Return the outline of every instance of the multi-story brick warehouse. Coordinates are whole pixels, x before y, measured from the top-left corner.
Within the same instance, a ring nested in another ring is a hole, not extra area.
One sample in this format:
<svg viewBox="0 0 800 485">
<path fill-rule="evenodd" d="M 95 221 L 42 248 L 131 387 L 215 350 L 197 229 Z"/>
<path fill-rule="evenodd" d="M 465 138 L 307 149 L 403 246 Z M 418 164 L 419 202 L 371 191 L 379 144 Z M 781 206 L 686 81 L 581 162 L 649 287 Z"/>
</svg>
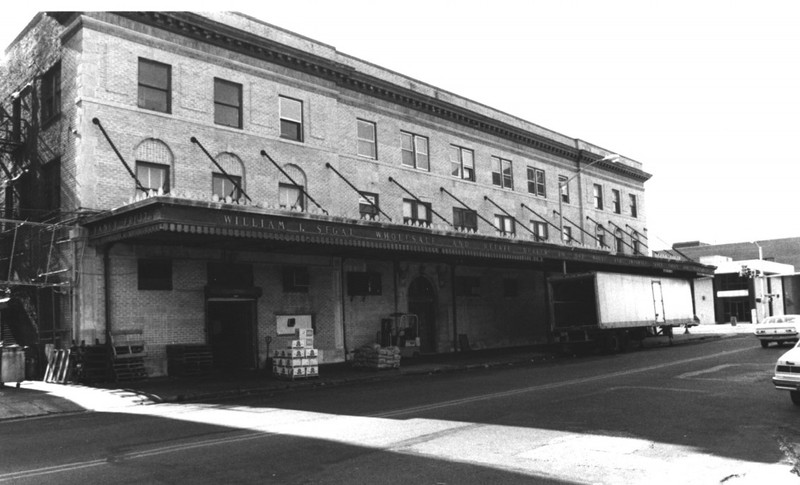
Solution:
<svg viewBox="0 0 800 485">
<path fill-rule="evenodd" d="M 38 241 L 57 233 L 45 254 L 58 253 L 60 258 L 40 258 L 35 276 L 6 261 L 12 293 L 40 308 L 31 326 L 58 342 L 104 342 L 117 331 L 142 331 L 150 376 L 167 373 L 167 347 L 173 344 L 210 344 L 217 365 L 250 368 L 264 365 L 267 349 L 285 345 L 292 326 L 313 326 L 323 362 L 344 361 L 358 347 L 386 337 L 385 319 L 398 312 L 418 315 L 420 352 L 450 352 L 467 340 L 473 348 L 515 346 L 549 340 L 546 280 L 549 274 L 597 270 L 691 278 L 710 270 L 701 264 L 649 257 L 646 234 L 644 184 L 650 177 L 641 164 L 339 52 L 332 47 L 239 14 L 60 12 L 37 16 L 9 48 L 2 84 L 7 146 L 5 164 L 7 238 L 18 232 L 20 218 L 61 224 L 42 228 Z"/>
</svg>

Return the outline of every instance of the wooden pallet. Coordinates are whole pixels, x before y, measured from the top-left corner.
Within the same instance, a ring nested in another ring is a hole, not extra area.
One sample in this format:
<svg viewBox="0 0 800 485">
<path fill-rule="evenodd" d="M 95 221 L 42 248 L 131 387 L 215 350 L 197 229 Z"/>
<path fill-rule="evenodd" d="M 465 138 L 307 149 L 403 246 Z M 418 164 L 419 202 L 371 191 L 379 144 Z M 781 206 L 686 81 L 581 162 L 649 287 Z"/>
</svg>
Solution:
<svg viewBox="0 0 800 485">
<path fill-rule="evenodd" d="M 177 344 L 175 345 L 167 345 L 168 369 L 168 375 L 173 376 L 203 375 L 212 372 L 213 368 L 213 354 L 210 346 L 203 344 Z"/>
<path fill-rule="evenodd" d="M 109 335 L 109 341 L 111 352 L 111 368 L 115 381 L 134 380 L 147 378 L 147 372 L 144 364 L 144 360 L 147 355 L 143 336 L 143 332 L 140 328 L 139 330 L 129 330 L 113 332 Z"/>
</svg>

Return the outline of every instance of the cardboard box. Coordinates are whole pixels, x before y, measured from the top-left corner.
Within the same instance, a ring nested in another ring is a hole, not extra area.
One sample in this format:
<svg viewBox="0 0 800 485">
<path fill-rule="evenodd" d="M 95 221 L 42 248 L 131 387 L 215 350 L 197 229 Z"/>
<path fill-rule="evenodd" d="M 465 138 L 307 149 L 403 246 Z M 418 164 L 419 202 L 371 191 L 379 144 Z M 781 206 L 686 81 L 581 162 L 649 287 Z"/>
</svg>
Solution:
<svg viewBox="0 0 800 485">
<path fill-rule="evenodd" d="M 313 348 L 306 348 L 305 351 L 305 357 L 310 358 L 317 358 L 317 349 Z"/>
<path fill-rule="evenodd" d="M 318 359 L 316 358 L 310 358 L 308 359 L 304 359 L 309 363 L 306 365 L 311 366 L 318 366 Z"/>
<path fill-rule="evenodd" d="M 302 361 L 305 359 L 286 359 L 285 364 L 288 367 L 292 368 L 299 367 L 303 366 Z"/>
<path fill-rule="evenodd" d="M 294 367 L 292 368 L 291 369 L 291 376 L 294 377 L 300 377 L 305 376 L 307 375 L 306 368 L 304 367 Z"/>
<path fill-rule="evenodd" d="M 305 347 L 305 340 L 292 340 L 289 348 L 292 349 L 304 349 Z"/>
<path fill-rule="evenodd" d="M 306 356 L 305 349 L 293 349 L 291 352 L 291 358 L 303 358 Z"/>
<path fill-rule="evenodd" d="M 299 328 L 295 329 L 295 339 L 301 340 L 307 338 L 313 338 L 313 329 L 305 328 Z"/>
<path fill-rule="evenodd" d="M 319 366 L 310 366 L 306 367 L 306 376 L 309 377 L 317 377 L 319 372 L 318 367 Z"/>
</svg>

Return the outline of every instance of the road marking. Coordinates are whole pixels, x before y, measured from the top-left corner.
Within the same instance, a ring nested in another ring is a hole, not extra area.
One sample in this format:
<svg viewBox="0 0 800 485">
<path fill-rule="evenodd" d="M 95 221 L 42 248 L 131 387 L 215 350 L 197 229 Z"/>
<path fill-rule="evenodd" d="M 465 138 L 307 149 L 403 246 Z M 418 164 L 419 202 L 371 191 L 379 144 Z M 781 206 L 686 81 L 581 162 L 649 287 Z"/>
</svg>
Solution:
<svg viewBox="0 0 800 485">
<path fill-rule="evenodd" d="M 531 386 L 507 391 L 478 395 L 465 398 L 394 410 L 370 415 L 370 417 L 394 417 L 462 405 L 482 401 L 503 398 L 516 395 L 583 384 L 601 380 L 631 375 L 688 363 L 725 356 L 752 350 L 748 348 L 726 351 L 685 359 L 673 362 L 605 374 L 589 377 L 574 379 L 547 384 Z"/>
</svg>

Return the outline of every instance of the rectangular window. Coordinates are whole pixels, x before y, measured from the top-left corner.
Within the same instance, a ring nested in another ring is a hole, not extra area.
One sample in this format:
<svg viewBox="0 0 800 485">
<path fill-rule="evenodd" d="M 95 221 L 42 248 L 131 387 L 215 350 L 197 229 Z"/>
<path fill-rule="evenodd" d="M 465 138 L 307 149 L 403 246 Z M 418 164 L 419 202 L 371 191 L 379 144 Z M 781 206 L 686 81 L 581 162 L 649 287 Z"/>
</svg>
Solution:
<svg viewBox="0 0 800 485">
<path fill-rule="evenodd" d="M 214 119 L 216 124 L 237 128 L 242 128 L 242 85 L 216 78 L 214 80 Z"/>
<path fill-rule="evenodd" d="M 283 293 L 308 293 L 310 284 L 310 278 L 308 268 L 296 266 L 283 267 Z"/>
<path fill-rule="evenodd" d="M 61 113 L 61 65 L 59 63 L 54 66 L 42 77 L 41 84 L 41 121 L 43 125 Z"/>
<path fill-rule="evenodd" d="M 562 203 L 570 203 L 569 190 L 568 181 L 568 177 L 564 176 L 559 176 L 560 195 Z"/>
<path fill-rule="evenodd" d="M 620 191 L 616 189 L 612 189 L 612 202 L 613 212 L 619 214 L 621 213 L 621 204 Z"/>
<path fill-rule="evenodd" d="M 528 192 L 537 196 L 546 197 L 546 192 L 545 173 L 543 170 L 530 167 L 527 168 L 528 188 Z"/>
<path fill-rule="evenodd" d="M 617 231 L 614 236 L 615 240 L 616 252 L 620 253 L 624 253 L 624 240 L 621 231 Z"/>
<path fill-rule="evenodd" d="M 641 253 L 641 242 L 637 239 L 632 239 L 633 254 L 636 255 L 640 255 Z"/>
<path fill-rule="evenodd" d="M 382 295 L 382 285 L 381 274 L 378 272 L 347 272 L 347 292 L 348 296 L 359 296 Z"/>
<path fill-rule="evenodd" d="M 496 214 L 494 218 L 495 227 L 501 235 L 511 235 L 515 234 L 515 228 L 514 221 L 511 217 L 504 215 Z"/>
<path fill-rule="evenodd" d="M 596 228 L 595 235 L 598 247 L 602 249 L 602 248 L 606 247 L 605 236 L 605 230 L 602 225 L 598 224 Z"/>
<path fill-rule="evenodd" d="M 533 220 L 531 222 L 531 229 L 534 234 L 536 241 L 539 242 L 547 241 L 549 236 L 548 231 L 548 226 L 546 222 Z"/>
<path fill-rule="evenodd" d="M 138 259 L 138 290 L 172 290 L 172 260 Z"/>
<path fill-rule="evenodd" d="M 593 184 L 593 194 L 594 208 L 598 210 L 603 210 L 603 193 L 602 186 L 598 184 Z"/>
<path fill-rule="evenodd" d="M 303 191 L 301 186 L 289 184 L 279 183 L 279 204 L 281 208 L 285 209 L 301 211 L 305 210 Z"/>
<path fill-rule="evenodd" d="M 474 158 L 474 154 L 472 150 L 460 147 L 455 145 L 451 145 L 450 148 L 451 175 L 466 180 L 475 181 Z"/>
<path fill-rule="evenodd" d="M 403 215 L 404 223 L 412 223 L 429 225 L 431 221 L 431 207 L 429 203 L 425 203 L 410 199 L 403 199 Z"/>
<path fill-rule="evenodd" d="M 504 188 L 513 189 L 513 181 L 512 162 L 498 157 L 493 156 L 491 157 L 492 169 L 492 183 L 497 186 Z"/>
<path fill-rule="evenodd" d="M 357 154 L 366 157 L 373 159 L 377 159 L 376 127 L 375 123 L 359 119 L 357 122 Z"/>
<path fill-rule="evenodd" d="M 148 191 L 154 191 L 158 193 L 159 189 L 162 194 L 168 194 L 170 190 L 169 173 L 169 166 L 147 162 L 136 161 L 136 176 L 142 186 Z M 141 188 L 137 187 L 137 191 L 142 192 Z"/>
<path fill-rule="evenodd" d="M 359 198 L 359 211 L 361 219 L 369 219 L 367 220 L 377 219 L 379 212 L 379 198 L 378 194 L 363 192 Z"/>
<path fill-rule="evenodd" d="M 145 59 L 139 57 L 138 74 L 138 106 L 141 108 L 167 113 L 171 113 L 171 66 L 169 65 Z"/>
<path fill-rule="evenodd" d="M 279 109 L 281 137 L 299 142 L 303 142 L 303 107 L 301 101 L 295 99 L 279 96 Z"/>
<path fill-rule="evenodd" d="M 455 288 L 457 296 L 480 296 L 481 292 L 481 284 L 480 277 L 476 276 L 457 276 L 455 280 Z"/>
<path fill-rule="evenodd" d="M 635 194 L 629 194 L 629 200 L 630 210 L 631 216 L 635 218 L 638 217 L 637 199 Z"/>
<path fill-rule="evenodd" d="M 219 173 L 212 173 L 212 195 L 216 196 L 224 202 L 229 196 L 231 201 L 237 201 L 242 196 L 237 186 L 241 188 L 241 177 L 237 176 L 229 176 Z"/>
<path fill-rule="evenodd" d="M 470 210 L 465 208 L 453 207 L 453 223 L 456 229 L 460 229 L 477 231 L 477 214 L 474 210 Z"/>
<path fill-rule="evenodd" d="M 406 132 L 401 132 L 401 144 L 402 164 L 406 166 L 428 171 L 430 170 L 429 163 L 428 138 Z"/>
</svg>

